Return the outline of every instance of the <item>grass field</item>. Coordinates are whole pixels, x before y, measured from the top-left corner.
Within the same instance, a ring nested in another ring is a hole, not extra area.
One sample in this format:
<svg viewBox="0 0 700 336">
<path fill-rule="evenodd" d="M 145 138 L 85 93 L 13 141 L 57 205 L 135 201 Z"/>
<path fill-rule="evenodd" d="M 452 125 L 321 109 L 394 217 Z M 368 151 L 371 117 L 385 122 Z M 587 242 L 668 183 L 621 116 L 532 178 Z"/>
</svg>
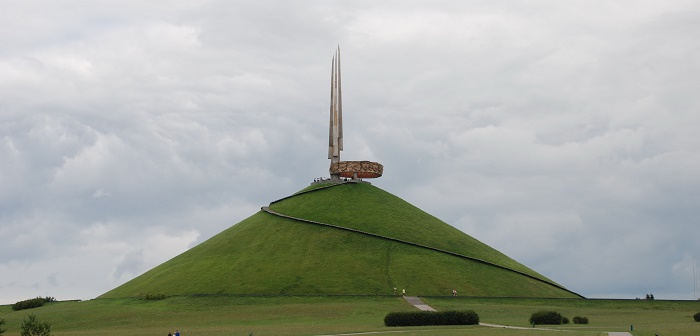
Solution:
<svg viewBox="0 0 700 336">
<path fill-rule="evenodd" d="M 678 301 L 553 299 L 516 299 L 449 297 L 435 297 L 423 298 L 426 303 L 439 310 L 472 309 L 479 314 L 481 322 L 530 328 L 528 321 L 530 314 L 541 309 L 553 309 L 572 319 L 576 315 L 589 317 L 589 325 L 573 324 L 551 327 L 555 331 L 523 330 L 469 326 L 392 328 L 383 326 L 383 318 L 388 312 L 415 310 L 400 297 L 381 297 L 247 297 L 221 296 L 217 297 L 174 297 L 158 301 L 148 301 L 137 299 L 101 299 L 79 302 L 64 302 L 50 303 L 40 308 L 15 312 L 8 306 L 0 306 L 0 318 L 5 318 L 7 331 L 4 336 L 19 336 L 19 325 L 28 314 L 33 313 L 42 321 L 51 323 L 54 335 L 165 335 L 178 328 L 183 336 L 197 335 L 330 335 L 371 332 L 375 335 L 508 335 L 562 335 L 562 330 L 571 331 L 578 336 L 598 336 L 610 331 L 629 331 L 632 324 L 635 336 L 700 335 L 700 323 L 694 322 L 692 315 L 700 310 L 700 302 Z"/>
</svg>

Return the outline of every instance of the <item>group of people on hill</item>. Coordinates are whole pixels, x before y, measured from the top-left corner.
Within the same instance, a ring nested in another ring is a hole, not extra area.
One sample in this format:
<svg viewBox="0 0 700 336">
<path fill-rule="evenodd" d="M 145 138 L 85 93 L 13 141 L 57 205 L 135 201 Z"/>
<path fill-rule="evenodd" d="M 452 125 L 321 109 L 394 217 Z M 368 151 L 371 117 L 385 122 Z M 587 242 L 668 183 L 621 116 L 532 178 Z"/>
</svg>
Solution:
<svg viewBox="0 0 700 336">
<path fill-rule="evenodd" d="M 168 336 L 180 336 L 180 334 L 178 330 L 177 329 L 174 333 L 168 332 Z"/>
<path fill-rule="evenodd" d="M 318 178 L 314 178 L 314 182 L 321 182 L 333 180 L 330 178 L 324 177 L 320 177 Z M 346 178 L 342 177 L 344 178 L 340 178 L 341 181 L 346 182 L 353 180 L 350 178 Z"/>
<path fill-rule="evenodd" d="M 397 295 L 397 289 L 395 286 L 393 289 L 393 294 L 396 295 Z M 406 290 L 404 289 L 402 289 L 402 295 L 405 296 L 406 292 Z"/>
</svg>

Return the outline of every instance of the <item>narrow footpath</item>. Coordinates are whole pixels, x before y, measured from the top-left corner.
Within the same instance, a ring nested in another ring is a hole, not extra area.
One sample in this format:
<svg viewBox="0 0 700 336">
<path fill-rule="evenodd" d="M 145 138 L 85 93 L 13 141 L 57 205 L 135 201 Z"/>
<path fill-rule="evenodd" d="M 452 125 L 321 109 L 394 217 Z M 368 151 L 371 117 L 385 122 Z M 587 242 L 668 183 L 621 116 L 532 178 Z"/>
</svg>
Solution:
<svg viewBox="0 0 700 336">
<path fill-rule="evenodd" d="M 404 298 L 407 302 L 411 304 L 417 308 L 422 311 L 436 311 L 435 309 L 423 303 L 421 299 L 415 296 L 404 296 Z"/>
</svg>

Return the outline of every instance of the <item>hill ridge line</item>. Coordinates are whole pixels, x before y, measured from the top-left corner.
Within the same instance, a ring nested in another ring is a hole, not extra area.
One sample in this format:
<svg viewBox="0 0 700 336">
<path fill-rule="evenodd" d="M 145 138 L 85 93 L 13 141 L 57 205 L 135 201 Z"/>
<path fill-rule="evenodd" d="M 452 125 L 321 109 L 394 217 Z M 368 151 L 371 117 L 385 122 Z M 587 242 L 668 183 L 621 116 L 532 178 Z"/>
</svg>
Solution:
<svg viewBox="0 0 700 336">
<path fill-rule="evenodd" d="M 283 214 L 270 209 L 269 206 L 264 206 L 260 209 L 269 214 L 280 217 L 302 222 L 317 225 L 324 226 L 357 233 L 382 239 L 401 243 L 438 252 L 478 262 L 503 269 L 541 282 L 561 289 L 582 298 L 586 298 L 585 297 L 560 285 L 508 267 L 481 259 L 441 249 L 407 241 L 377 234 L 327 223 L 319 222 L 302 218 L 295 217 Z M 319 188 L 292 195 L 270 203 L 270 204 L 302 194 L 343 184 L 348 182 L 344 182 L 325 187 Z"/>
</svg>

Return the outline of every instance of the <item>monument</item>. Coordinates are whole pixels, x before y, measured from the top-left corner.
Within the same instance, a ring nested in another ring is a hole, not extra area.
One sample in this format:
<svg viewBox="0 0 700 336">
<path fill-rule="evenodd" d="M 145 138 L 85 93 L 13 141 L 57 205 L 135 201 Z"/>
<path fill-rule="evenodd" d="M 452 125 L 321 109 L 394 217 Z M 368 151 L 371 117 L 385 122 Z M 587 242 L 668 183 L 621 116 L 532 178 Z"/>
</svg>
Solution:
<svg viewBox="0 0 700 336">
<path fill-rule="evenodd" d="M 343 148 L 342 106 L 340 76 L 340 54 L 338 49 L 333 59 L 328 157 L 331 161 L 330 171 L 332 178 L 315 179 L 317 185 L 271 202 L 256 213 L 204 242 L 114 289 L 99 298 L 135 298 L 159 293 L 164 296 L 237 296 L 288 297 L 296 295 L 327 296 L 341 295 L 378 296 L 390 295 L 393 288 L 405 288 L 416 296 L 444 296 L 454 290 L 477 297 L 573 298 L 580 296 L 396 196 L 369 184 L 364 178 L 381 177 L 383 170 L 382 164 L 368 161 L 341 161 L 340 154 Z M 417 282 L 417 265 L 427 265 L 430 271 L 420 272 Z M 348 263 L 349 259 L 362 262 Z"/>
<path fill-rule="evenodd" d="M 374 178 L 381 177 L 383 173 L 383 165 L 377 162 L 365 161 L 340 161 L 340 153 L 343 149 L 342 99 L 341 82 L 340 55 L 339 46 L 332 60 L 331 83 L 330 115 L 329 132 L 329 140 L 328 157 L 331 161 L 329 172 L 332 181 L 336 181 L 346 178 L 356 181 L 368 178 Z"/>
</svg>

